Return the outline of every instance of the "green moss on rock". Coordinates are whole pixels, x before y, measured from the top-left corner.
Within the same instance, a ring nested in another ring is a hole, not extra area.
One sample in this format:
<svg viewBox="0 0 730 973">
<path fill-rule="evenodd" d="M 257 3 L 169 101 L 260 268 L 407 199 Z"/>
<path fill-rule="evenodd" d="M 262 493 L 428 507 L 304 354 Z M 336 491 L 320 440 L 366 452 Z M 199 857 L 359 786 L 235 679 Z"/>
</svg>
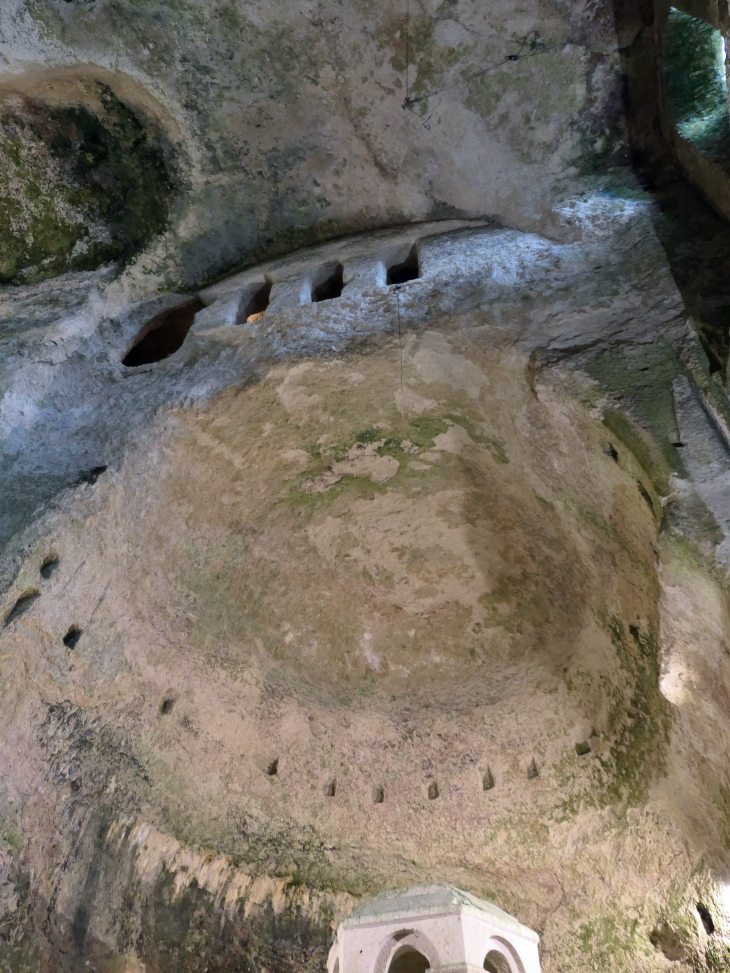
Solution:
<svg viewBox="0 0 730 973">
<path fill-rule="evenodd" d="M 662 695 L 659 686 L 660 668 L 658 640 L 652 629 L 643 633 L 637 625 L 629 625 L 628 632 L 620 619 L 612 618 L 608 625 L 612 642 L 617 653 L 620 667 L 628 683 L 624 686 L 614 685 L 608 717 L 608 729 L 613 737 L 609 759 L 602 758 L 599 765 L 606 776 L 602 781 L 602 798 L 608 801 L 638 803 L 645 797 L 648 784 L 652 778 L 663 770 L 669 743 L 670 723 L 669 705 Z"/>
<path fill-rule="evenodd" d="M 210 896 L 194 884 L 176 896 L 173 875 L 164 873 L 149 896 L 142 911 L 142 950 L 144 963 L 159 973 L 197 973 L 201 970 L 217 973 L 234 969 L 246 973 L 255 973 L 262 969 L 277 973 L 323 970 L 332 932 L 326 924 L 318 924 L 293 911 L 277 915 L 270 906 L 254 919 L 244 917 L 242 913 L 227 918 L 214 904 Z"/>
<path fill-rule="evenodd" d="M 28 97 L 8 108 L 0 118 L 0 191 L 5 202 L 0 217 L 0 284 L 42 279 L 71 271 L 90 270 L 112 260 L 127 260 L 151 238 L 166 228 L 176 184 L 170 165 L 170 150 L 132 109 L 119 100 L 107 86 L 100 86 L 100 109 L 98 113 L 82 105 L 52 107 Z"/>
</svg>

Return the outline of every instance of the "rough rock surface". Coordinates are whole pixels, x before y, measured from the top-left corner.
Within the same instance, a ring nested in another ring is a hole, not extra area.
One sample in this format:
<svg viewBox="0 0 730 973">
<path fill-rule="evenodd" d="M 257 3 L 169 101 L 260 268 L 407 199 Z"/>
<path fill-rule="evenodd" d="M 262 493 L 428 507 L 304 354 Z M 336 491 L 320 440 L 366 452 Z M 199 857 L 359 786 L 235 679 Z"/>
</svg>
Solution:
<svg viewBox="0 0 730 973">
<path fill-rule="evenodd" d="M 1 973 L 293 973 L 322 971 L 335 924 L 367 895 L 414 882 L 447 881 L 490 900 L 539 932 L 544 973 L 723 971 L 730 965 L 730 586 L 730 406 L 726 389 L 729 230 L 665 168 L 654 197 L 625 169 L 627 127 L 639 160 L 666 155 L 666 106 L 655 76 L 663 27 L 651 3 L 524 0 L 386 3 L 207 0 L 5 0 L 0 6 L 0 913 Z"/>
<path fill-rule="evenodd" d="M 720 570 L 728 522 L 715 483 L 727 475 L 726 406 L 650 227 L 648 203 L 598 196 L 572 204 L 582 241 L 566 245 L 492 225 L 431 226 L 328 245 L 231 278 L 211 289 L 180 351 L 158 364 L 128 369 L 119 362 L 145 321 L 181 297 L 120 308 L 114 287 L 93 275 L 66 281 L 69 305 L 49 324 L 38 286 L 6 300 L 3 493 L 30 495 L 5 514 L 2 674 L 2 961 L 8 969 L 77 970 L 321 969 L 334 925 L 359 899 L 387 887 L 440 878 L 487 897 L 540 932 L 544 970 L 704 968 L 724 969 L 728 769 L 723 714 L 730 685 L 726 583 Z M 337 300 L 299 304 L 300 296 L 338 259 L 347 284 Z M 416 240 L 421 276 L 395 290 L 382 275 Z M 236 324 L 254 284 L 272 277 L 271 308 L 251 325 Z M 34 495 L 41 463 L 59 479 Z M 40 319 L 27 320 L 31 291 Z M 698 902 L 717 930 L 709 935 Z"/>
<path fill-rule="evenodd" d="M 87 269 L 90 261 L 125 256 L 152 234 L 158 234 L 137 263 L 135 280 L 152 289 L 162 281 L 193 286 L 241 261 L 354 231 L 420 220 L 488 214 L 527 230 L 549 224 L 554 203 L 569 191 L 566 181 L 626 157 L 621 110 L 619 59 L 611 3 L 571 4 L 530 0 L 485 4 L 470 0 L 411 4 L 408 22 L 405 2 L 243 2 L 239 0 L 5 0 L 0 9 L 0 153 L 2 178 L 14 180 L 13 237 L 4 232 L 0 276 L 57 274 L 65 257 L 70 269 Z M 101 204 L 110 190 L 108 168 L 99 150 L 112 142 L 122 150 L 122 171 L 144 172 L 151 185 L 135 188 L 134 225 L 121 228 L 105 217 Z M 180 190 L 175 208 L 153 207 L 150 152 L 157 161 L 161 183 Z M 64 146 L 80 150 L 74 172 L 65 164 Z M 35 246 L 28 252 L 10 242 L 31 232 Z M 401 107 L 407 95 L 418 100 L 409 111 Z M 506 61 L 507 56 L 530 53 L 529 59 Z"/>
</svg>

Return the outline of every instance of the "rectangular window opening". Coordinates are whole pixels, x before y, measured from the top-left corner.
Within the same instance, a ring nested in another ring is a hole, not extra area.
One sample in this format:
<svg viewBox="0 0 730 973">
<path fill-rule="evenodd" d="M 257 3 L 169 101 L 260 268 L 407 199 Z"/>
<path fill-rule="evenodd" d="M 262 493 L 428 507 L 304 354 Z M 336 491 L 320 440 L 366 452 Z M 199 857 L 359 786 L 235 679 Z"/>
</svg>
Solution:
<svg viewBox="0 0 730 973">
<path fill-rule="evenodd" d="M 390 266 L 387 273 L 387 285 L 400 284 L 420 278 L 420 268 L 417 248 L 414 244 L 405 260 L 403 262 Z"/>
<path fill-rule="evenodd" d="M 243 302 L 238 317 L 238 323 L 253 323 L 261 318 L 268 307 L 272 288 L 272 282 L 266 281 L 249 295 L 248 299 Z"/>
<path fill-rule="evenodd" d="M 312 302 L 320 302 L 341 297 L 344 285 L 343 273 L 344 273 L 342 264 L 338 264 L 332 273 L 323 281 L 312 289 Z"/>
</svg>

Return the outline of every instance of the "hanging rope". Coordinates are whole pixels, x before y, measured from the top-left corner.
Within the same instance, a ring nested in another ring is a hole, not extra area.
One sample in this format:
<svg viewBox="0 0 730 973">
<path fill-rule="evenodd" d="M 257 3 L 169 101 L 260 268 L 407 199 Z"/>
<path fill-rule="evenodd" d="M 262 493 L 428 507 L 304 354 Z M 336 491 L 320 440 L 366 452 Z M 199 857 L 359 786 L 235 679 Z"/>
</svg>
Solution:
<svg viewBox="0 0 730 973">
<path fill-rule="evenodd" d="M 400 295 L 401 283 L 395 285 L 397 309 L 397 320 L 398 340 L 400 364 L 400 386 L 402 392 L 403 390 L 403 357 L 401 333 Z"/>
<path fill-rule="evenodd" d="M 410 8 L 410 0 L 406 0 L 405 42 L 405 86 L 406 92 L 405 101 L 410 103 L 409 74 L 409 30 Z"/>
</svg>

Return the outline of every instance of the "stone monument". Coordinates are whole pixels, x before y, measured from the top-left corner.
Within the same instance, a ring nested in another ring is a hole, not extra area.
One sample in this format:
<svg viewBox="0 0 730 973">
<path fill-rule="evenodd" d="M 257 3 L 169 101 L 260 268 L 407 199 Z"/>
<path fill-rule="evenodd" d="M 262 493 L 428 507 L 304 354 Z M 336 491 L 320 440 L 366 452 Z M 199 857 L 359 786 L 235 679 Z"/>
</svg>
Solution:
<svg viewBox="0 0 730 973">
<path fill-rule="evenodd" d="M 447 884 L 430 884 L 388 891 L 358 906 L 340 926 L 329 955 L 328 973 L 442 973 L 474 973 L 485 970 L 489 973 L 540 973 L 538 934 L 492 904 Z"/>
</svg>

